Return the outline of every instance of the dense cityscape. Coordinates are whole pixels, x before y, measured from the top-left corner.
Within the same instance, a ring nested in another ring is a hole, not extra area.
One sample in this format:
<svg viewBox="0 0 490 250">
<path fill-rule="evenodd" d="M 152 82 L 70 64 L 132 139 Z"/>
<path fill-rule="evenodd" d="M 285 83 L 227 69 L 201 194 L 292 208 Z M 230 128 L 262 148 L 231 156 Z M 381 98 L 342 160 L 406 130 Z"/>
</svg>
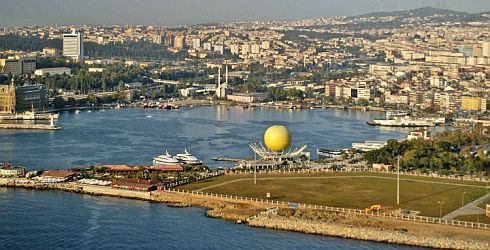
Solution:
<svg viewBox="0 0 490 250">
<path fill-rule="evenodd" d="M 174 26 L 92 24 L 0 27 L 0 138 L 0 187 L 51 190 L 167 203 L 169 207 L 206 207 L 206 215 L 252 226 L 386 243 L 437 248 L 484 249 L 489 248 L 490 212 L 490 159 L 488 154 L 490 117 L 490 12 L 472 13 L 429 7 L 398 11 L 383 11 L 383 1 L 378 12 L 354 16 L 336 16 L 298 20 L 225 22 Z M 0 238 L 0 246 L 31 247 Z M 207 243 L 195 248 L 228 248 Z M 148 158 L 157 143 L 159 154 Z M 247 248 L 246 244 L 235 243 L 234 248 Z M 13 200 L 16 193 L 4 193 Z"/>
<path fill-rule="evenodd" d="M 487 89 L 490 48 L 488 23 L 490 14 L 469 14 L 425 8 L 411 11 L 375 14 L 355 17 L 337 17 L 287 22 L 256 22 L 170 28 L 151 26 L 91 26 L 19 27 L 5 28 L 0 31 L 1 65 L 5 74 L 0 81 L 9 85 L 13 75 L 15 85 L 32 84 L 44 84 L 51 98 L 62 92 L 85 93 L 129 88 L 129 83 L 140 82 L 147 90 L 142 95 L 149 97 L 199 97 L 216 95 L 224 99 L 235 100 L 278 101 L 314 98 L 333 103 L 375 106 L 455 113 L 461 111 L 486 112 Z M 224 65 L 228 65 L 230 82 L 220 92 L 216 90 L 218 67 L 224 75 Z M 81 34 L 72 38 L 68 35 L 73 30 Z M 61 56 L 75 61 L 61 60 Z M 68 39 L 75 39 L 73 44 L 69 44 Z M 69 46 L 75 46 L 74 50 L 68 51 Z M 84 64 L 74 64 L 80 59 Z"/>
</svg>

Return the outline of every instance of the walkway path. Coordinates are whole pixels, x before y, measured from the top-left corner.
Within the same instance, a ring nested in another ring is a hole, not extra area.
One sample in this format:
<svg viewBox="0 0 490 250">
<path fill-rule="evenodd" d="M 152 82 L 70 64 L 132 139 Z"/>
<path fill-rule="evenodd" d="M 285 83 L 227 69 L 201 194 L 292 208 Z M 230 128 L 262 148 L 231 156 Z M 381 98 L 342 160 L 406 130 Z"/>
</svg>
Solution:
<svg viewBox="0 0 490 250">
<path fill-rule="evenodd" d="M 485 214 L 485 210 L 477 206 L 488 200 L 489 202 L 490 200 L 490 193 L 487 194 L 475 200 L 456 210 L 455 210 L 443 217 L 444 220 L 451 220 L 459 216 L 463 215 L 484 214 Z"/>
</svg>

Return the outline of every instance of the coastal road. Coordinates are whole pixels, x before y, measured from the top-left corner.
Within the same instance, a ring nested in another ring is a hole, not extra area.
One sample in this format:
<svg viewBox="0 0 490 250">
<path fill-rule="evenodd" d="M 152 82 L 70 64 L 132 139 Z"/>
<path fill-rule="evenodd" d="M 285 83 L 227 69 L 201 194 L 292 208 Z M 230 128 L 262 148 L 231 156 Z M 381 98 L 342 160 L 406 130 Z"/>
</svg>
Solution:
<svg viewBox="0 0 490 250">
<path fill-rule="evenodd" d="M 333 179 L 354 178 L 365 178 L 386 179 L 395 180 L 398 178 L 394 177 L 373 176 L 369 175 L 364 175 L 360 176 L 300 176 L 278 177 L 257 177 L 257 180 L 267 180 L 290 179 Z M 478 185 L 467 184 L 449 183 L 445 182 L 431 181 L 412 179 L 400 178 L 400 181 L 405 181 L 436 184 L 444 185 L 464 187 L 473 187 L 478 188 L 487 189 L 487 187 Z M 237 182 L 247 180 L 253 180 L 253 177 L 249 177 L 245 178 L 242 178 L 221 183 L 213 185 L 196 190 L 197 191 L 201 192 L 205 190 Z"/>
</svg>

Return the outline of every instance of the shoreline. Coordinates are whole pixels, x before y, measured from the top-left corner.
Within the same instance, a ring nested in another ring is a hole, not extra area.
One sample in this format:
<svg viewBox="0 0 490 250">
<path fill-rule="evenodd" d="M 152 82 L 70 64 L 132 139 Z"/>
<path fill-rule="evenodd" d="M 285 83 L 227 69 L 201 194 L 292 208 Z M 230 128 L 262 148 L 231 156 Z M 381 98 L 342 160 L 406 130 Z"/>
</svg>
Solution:
<svg viewBox="0 0 490 250">
<path fill-rule="evenodd" d="M 281 205 L 273 205 L 278 208 L 271 211 L 271 204 L 259 204 L 248 201 L 223 200 L 218 198 L 198 196 L 173 192 L 161 191 L 144 192 L 73 183 L 43 184 L 26 184 L 12 183 L 12 179 L 0 179 L 0 187 L 71 192 L 96 196 L 104 196 L 164 203 L 171 207 L 202 207 L 206 209 L 205 216 L 213 218 L 218 218 L 239 223 L 243 222 L 249 226 L 270 229 L 290 231 L 327 236 L 394 244 L 427 247 L 453 249 L 490 249 L 490 239 L 484 240 L 488 234 L 488 230 L 469 229 L 442 225 L 431 225 L 414 222 L 395 221 L 385 218 L 374 218 L 361 215 L 351 216 L 339 213 L 306 209 L 293 210 Z M 465 239 L 459 236 L 455 240 L 447 236 L 451 234 L 458 235 L 464 230 L 469 235 L 473 235 L 473 239 Z M 445 232 L 439 235 L 431 234 L 433 230 Z M 416 233 L 421 228 L 429 229 L 424 233 Z M 408 229 L 413 227 L 418 230 L 413 231 Z"/>
<path fill-rule="evenodd" d="M 283 103 L 279 104 L 257 103 L 243 103 L 226 100 L 217 100 L 195 99 L 191 99 L 187 100 L 182 100 L 170 101 L 167 103 L 187 108 L 211 106 L 239 106 L 260 107 L 276 109 L 291 109 L 298 110 L 321 109 L 333 109 L 352 110 L 376 112 L 386 112 L 386 107 L 368 106 L 334 104 L 304 104 L 303 106 L 296 104 L 290 107 L 290 105 Z M 94 110 L 115 108 L 115 105 L 98 105 L 94 106 L 85 106 L 67 107 L 47 110 L 39 113 L 67 112 L 79 110 Z M 134 109 L 141 109 L 136 103 L 131 103 L 125 108 Z M 150 107 L 144 109 L 156 109 L 156 107 Z"/>
</svg>

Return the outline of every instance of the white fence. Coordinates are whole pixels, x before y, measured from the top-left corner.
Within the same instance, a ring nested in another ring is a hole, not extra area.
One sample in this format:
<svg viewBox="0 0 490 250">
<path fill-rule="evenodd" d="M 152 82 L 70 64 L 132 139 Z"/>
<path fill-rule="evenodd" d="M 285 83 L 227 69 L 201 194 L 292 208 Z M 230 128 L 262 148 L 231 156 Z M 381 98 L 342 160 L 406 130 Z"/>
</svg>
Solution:
<svg viewBox="0 0 490 250">
<path fill-rule="evenodd" d="M 204 180 L 218 176 L 225 174 L 221 172 L 213 172 L 206 175 L 197 177 L 197 178 L 190 180 L 191 179 L 180 180 L 175 182 L 169 183 L 164 184 L 163 187 L 166 188 L 171 188 L 176 187 L 182 185 L 189 184 L 195 182 Z"/>
<path fill-rule="evenodd" d="M 317 205 L 306 204 L 293 202 L 289 202 L 265 199 L 252 198 L 233 195 L 219 194 L 173 189 L 167 189 L 166 192 L 170 192 L 189 195 L 194 195 L 202 197 L 209 197 L 217 199 L 246 202 L 256 203 L 264 205 L 279 206 L 293 206 L 298 208 L 322 210 L 352 214 L 386 218 L 409 221 L 456 226 L 470 228 L 490 230 L 490 224 L 471 222 L 452 220 L 445 220 L 440 218 L 412 215 L 404 215 L 376 212 L 368 212 L 364 210 L 357 209 L 333 207 Z"/>
</svg>

